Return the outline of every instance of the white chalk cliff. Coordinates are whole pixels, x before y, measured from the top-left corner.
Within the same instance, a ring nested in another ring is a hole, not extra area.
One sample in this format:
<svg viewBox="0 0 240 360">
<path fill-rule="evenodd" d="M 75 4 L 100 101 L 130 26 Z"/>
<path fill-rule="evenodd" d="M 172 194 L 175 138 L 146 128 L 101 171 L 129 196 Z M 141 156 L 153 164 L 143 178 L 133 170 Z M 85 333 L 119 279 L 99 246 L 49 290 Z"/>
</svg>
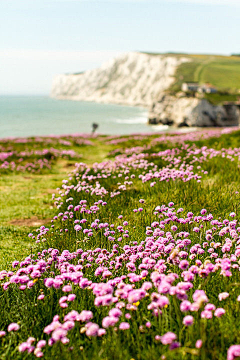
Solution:
<svg viewBox="0 0 240 360">
<path fill-rule="evenodd" d="M 189 60 L 183 57 L 179 58 L 171 56 L 161 55 L 157 56 L 134 52 L 129 52 L 109 61 L 97 69 L 87 71 L 81 74 L 69 74 L 56 76 L 53 82 L 51 96 L 55 98 L 110 103 L 147 107 L 151 106 L 154 101 L 158 99 L 161 95 L 174 81 L 174 76 L 176 69 L 181 63 Z"/>
<path fill-rule="evenodd" d="M 215 106 L 209 103 L 206 99 L 202 99 L 184 96 L 184 95 L 179 96 L 163 95 L 158 101 L 153 103 L 149 113 L 149 123 L 154 124 L 164 124 L 178 126 L 188 126 L 211 127 L 220 126 L 218 127 L 227 126 L 238 126 L 240 115 L 239 107 L 233 104 L 219 106 Z"/>
</svg>

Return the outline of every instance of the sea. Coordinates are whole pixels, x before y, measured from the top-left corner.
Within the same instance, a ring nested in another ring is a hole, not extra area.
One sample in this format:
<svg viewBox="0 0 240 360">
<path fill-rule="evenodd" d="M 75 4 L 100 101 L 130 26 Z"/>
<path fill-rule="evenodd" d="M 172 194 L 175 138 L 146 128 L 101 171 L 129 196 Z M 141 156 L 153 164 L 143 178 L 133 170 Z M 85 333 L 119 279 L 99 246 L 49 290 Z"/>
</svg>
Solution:
<svg viewBox="0 0 240 360">
<path fill-rule="evenodd" d="M 144 108 L 89 102 L 62 100 L 53 99 L 47 96 L 0 96 L 0 138 L 37 136 L 60 135 L 66 135 L 79 133 L 90 134 L 92 130 L 92 123 L 98 124 L 97 133 L 111 135 L 121 135 L 145 133 L 152 133 L 167 130 L 167 126 L 152 126 L 148 125 L 147 120 L 148 112 Z"/>
</svg>

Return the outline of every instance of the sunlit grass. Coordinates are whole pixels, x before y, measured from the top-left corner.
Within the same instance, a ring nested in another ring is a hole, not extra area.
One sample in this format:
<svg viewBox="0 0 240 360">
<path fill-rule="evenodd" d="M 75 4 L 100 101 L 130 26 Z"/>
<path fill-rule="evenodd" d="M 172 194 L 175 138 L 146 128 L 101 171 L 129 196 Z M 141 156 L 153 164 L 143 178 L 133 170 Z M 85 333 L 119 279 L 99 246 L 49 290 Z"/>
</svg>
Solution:
<svg viewBox="0 0 240 360">
<path fill-rule="evenodd" d="M 10 269 L 13 260 L 23 260 L 27 256 L 26 262 L 15 266 L 29 276 L 26 288 L 21 288 L 10 275 L 2 278 L 0 317 L 0 331 L 7 331 L 8 325 L 13 322 L 21 327 L 15 332 L 9 332 L 0 339 L 1 359 L 34 359 L 41 350 L 19 352 L 19 345 L 34 337 L 33 344 L 40 340 L 49 340 L 52 336 L 43 332 L 57 314 L 62 325 L 65 316 L 72 310 L 80 313 L 84 310 L 92 311 L 94 324 L 104 327 L 102 321 L 108 316 L 109 310 L 119 305 L 122 311 L 121 320 L 112 326 L 106 327 L 106 334 L 96 337 L 86 332 L 85 322 L 74 321 L 73 327 L 65 335 L 69 341 L 58 340 L 43 347 L 44 359 L 137 359 L 225 360 L 229 347 L 240 343 L 239 327 L 240 323 L 239 316 L 240 304 L 237 300 L 240 282 L 238 261 L 239 223 L 240 219 L 239 170 L 240 149 L 239 132 L 212 138 L 209 130 L 209 139 L 192 141 L 181 142 L 181 134 L 176 137 L 180 142 L 165 140 L 156 136 L 132 140 L 129 136 L 122 142 L 107 144 L 106 139 L 93 139 L 94 145 L 81 147 L 81 160 L 56 158 L 50 170 L 40 174 L 8 172 L 1 177 L 0 187 L 3 198 L 1 212 L 0 244 L 1 248 L 1 270 Z M 203 290 L 214 307 L 224 308 L 225 314 L 218 317 L 211 312 L 212 318 L 206 319 L 201 315 L 208 301 L 201 302 L 197 311 L 181 312 L 180 307 L 183 299 L 169 292 L 162 292 L 153 278 L 159 273 L 165 281 L 172 273 L 180 277 L 170 284 L 172 292 L 179 284 L 190 286 L 185 294 L 192 305 L 196 290 Z M 141 300 L 131 303 L 128 296 L 121 298 L 116 296 L 115 302 L 108 306 L 96 305 L 95 301 L 100 296 L 93 293 L 91 282 L 102 286 L 107 284 L 116 291 L 118 282 L 122 275 L 122 286 L 133 285 L 132 290 L 141 289 L 145 281 L 152 285 Z M 157 316 L 148 307 L 152 300 L 153 292 L 166 297 L 168 302 Z M 200 273 L 187 281 L 179 264 L 185 258 Z M 179 344 L 173 349 L 162 342 L 161 337 L 168 332 L 174 333 Z M 220 268 L 205 274 L 208 264 L 217 265 L 210 249 L 213 249 L 219 259 Z M 46 279 L 55 279 L 64 275 L 66 279 L 56 288 L 46 285 Z M 48 222 L 40 231 L 34 231 L 41 226 L 28 226 L 30 219 L 35 222 L 52 218 L 56 219 Z M 74 301 L 60 299 L 67 294 L 63 289 L 63 285 L 71 285 L 70 293 L 77 295 Z M 220 262 L 231 257 L 230 275 L 225 275 Z M 143 278 L 137 278 L 144 270 L 150 259 L 160 263 L 158 268 L 149 267 Z M 183 318 L 187 315 L 193 316 L 194 322 L 192 326 L 183 326 Z M 218 233 L 228 225 L 224 218 L 234 222 L 224 236 Z M 191 257 L 190 249 L 198 244 L 203 251 Z M 74 162 L 88 163 L 89 167 L 82 165 L 72 174 Z M 101 267 L 111 272 L 105 276 L 94 273 Z M 118 327 L 120 322 L 129 323 L 130 329 L 122 330 Z M 201 214 L 212 214 L 209 220 L 197 220 Z M 228 297 L 222 302 L 218 296 L 227 291 Z M 156 211 L 156 207 L 164 204 L 168 210 Z M 82 278 L 90 282 L 86 288 L 80 284 Z M 160 172 L 165 169 L 172 171 L 173 177 Z M 37 264 L 42 264 L 40 274 L 35 273 Z M 196 347 L 196 341 L 202 339 L 203 347 Z M 60 188 L 53 201 L 52 194 L 56 188 Z M 81 276 L 77 282 L 70 275 Z M 153 236 L 155 229 L 164 232 Z M 185 170 L 185 175 L 181 177 L 176 176 Z M 61 307 L 61 301 L 67 303 L 66 307 Z M 174 249 L 168 250 L 167 246 L 172 244 Z M 178 251 L 186 252 L 181 258 Z M 116 158 L 113 154 L 113 150 L 118 150 Z M 228 148 L 236 148 L 233 154 Z M 167 150 L 164 155 L 155 154 Z M 161 269 L 161 260 L 166 268 Z M 134 283 L 129 279 L 135 275 Z M 229 250 L 223 250 L 230 243 Z M 156 244 L 162 244 L 157 251 Z M 236 234 L 230 232 L 236 228 Z M 9 285 L 7 279 L 13 279 Z M 78 230 L 75 225 L 82 225 Z M 38 299 L 43 294 L 45 299 Z M 217 222 L 222 224 L 218 229 Z"/>
</svg>

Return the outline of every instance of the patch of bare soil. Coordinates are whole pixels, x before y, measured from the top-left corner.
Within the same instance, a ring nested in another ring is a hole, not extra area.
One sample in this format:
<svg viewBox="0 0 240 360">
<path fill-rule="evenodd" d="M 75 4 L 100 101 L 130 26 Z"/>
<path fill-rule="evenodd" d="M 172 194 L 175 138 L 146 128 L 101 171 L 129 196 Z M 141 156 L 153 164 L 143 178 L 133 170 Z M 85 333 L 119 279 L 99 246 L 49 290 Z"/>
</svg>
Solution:
<svg viewBox="0 0 240 360">
<path fill-rule="evenodd" d="M 39 217 L 35 216 L 29 219 L 16 219 L 12 220 L 9 222 L 11 225 L 20 226 L 25 226 L 29 227 L 36 226 L 41 226 L 45 224 L 50 222 L 51 218 L 45 219 L 39 219 L 37 218 Z"/>
<path fill-rule="evenodd" d="M 55 194 L 57 193 L 56 189 L 48 189 L 43 193 L 42 194 L 42 195 Z"/>
</svg>

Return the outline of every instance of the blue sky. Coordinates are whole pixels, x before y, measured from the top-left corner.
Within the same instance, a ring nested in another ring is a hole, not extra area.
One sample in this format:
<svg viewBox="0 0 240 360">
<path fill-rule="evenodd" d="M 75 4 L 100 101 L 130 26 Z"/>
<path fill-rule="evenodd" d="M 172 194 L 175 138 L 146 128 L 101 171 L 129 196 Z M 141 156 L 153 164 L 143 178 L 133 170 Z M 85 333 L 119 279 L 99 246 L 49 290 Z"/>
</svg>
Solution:
<svg viewBox="0 0 240 360">
<path fill-rule="evenodd" d="M 50 90 L 52 79 L 57 73 L 76 72 L 96 67 L 106 60 L 123 52 L 136 50 L 143 51 L 161 52 L 174 51 L 179 52 L 228 54 L 236 52 L 240 53 L 239 35 L 240 31 L 240 0 L 113 0 L 1 0 L 0 5 L 0 94 L 48 94 Z"/>
</svg>

